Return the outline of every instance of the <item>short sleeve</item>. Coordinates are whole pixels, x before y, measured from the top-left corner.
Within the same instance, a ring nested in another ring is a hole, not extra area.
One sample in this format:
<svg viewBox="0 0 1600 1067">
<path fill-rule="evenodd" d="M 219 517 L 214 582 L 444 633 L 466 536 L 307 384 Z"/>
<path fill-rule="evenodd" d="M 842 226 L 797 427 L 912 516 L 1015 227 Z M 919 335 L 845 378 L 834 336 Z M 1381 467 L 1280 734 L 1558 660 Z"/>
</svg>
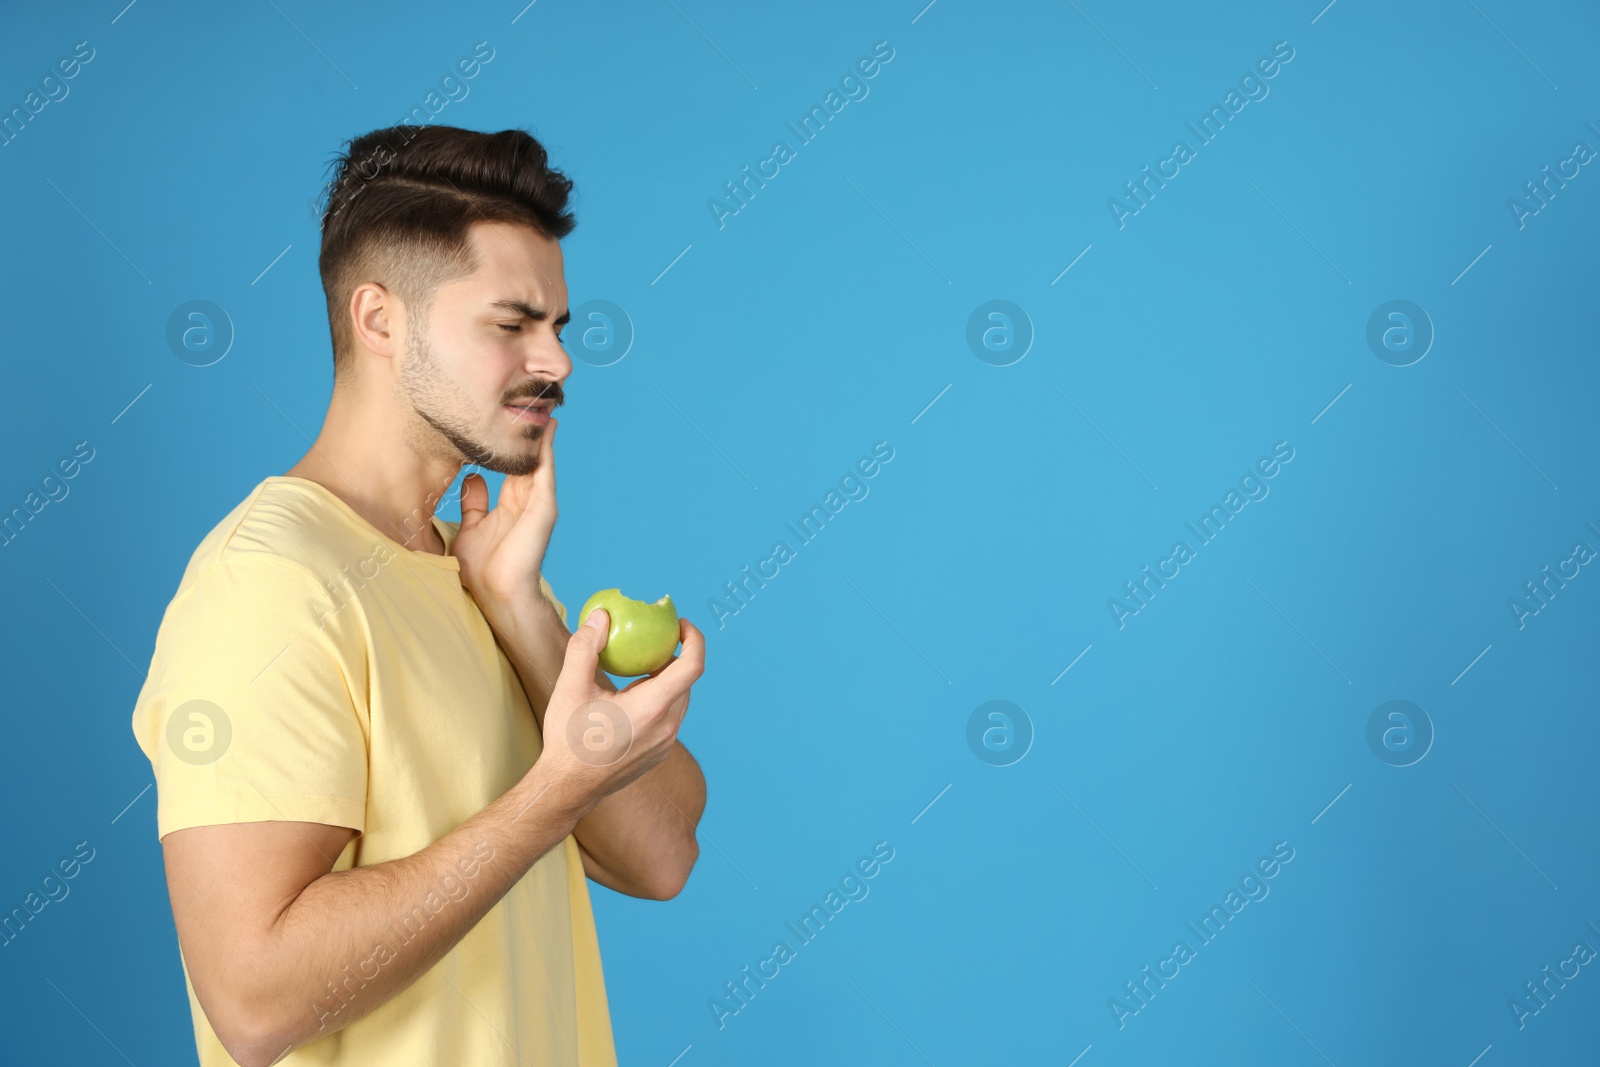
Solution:
<svg viewBox="0 0 1600 1067">
<path fill-rule="evenodd" d="M 365 645 L 356 608 L 335 600 L 298 564 L 274 558 L 223 558 L 183 583 L 161 622 L 149 671 L 133 712 L 133 730 L 156 778 L 158 836 L 196 825 L 278 820 L 317 822 L 365 830 L 369 727 Z"/>
<path fill-rule="evenodd" d="M 564 626 L 568 625 L 566 608 L 555 596 L 552 588 L 542 574 L 539 577 L 541 592 L 556 608 Z"/>
</svg>

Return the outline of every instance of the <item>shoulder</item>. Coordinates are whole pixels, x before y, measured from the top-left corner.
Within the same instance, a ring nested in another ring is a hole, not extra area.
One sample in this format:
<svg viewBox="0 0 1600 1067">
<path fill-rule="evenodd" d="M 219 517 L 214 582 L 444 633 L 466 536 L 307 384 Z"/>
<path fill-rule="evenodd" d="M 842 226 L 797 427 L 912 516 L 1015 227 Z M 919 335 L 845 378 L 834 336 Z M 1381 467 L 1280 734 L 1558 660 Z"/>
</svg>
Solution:
<svg viewBox="0 0 1600 1067">
<path fill-rule="evenodd" d="M 298 480 L 268 478 L 262 481 L 205 535 L 190 558 L 175 597 L 183 595 L 204 576 L 222 573 L 263 573 L 299 590 L 319 589 L 342 574 L 344 568 L 356 568 L 364 558 L 392 551 L 384 540 L 350 522 L 326 491 Z"/>
</svg>

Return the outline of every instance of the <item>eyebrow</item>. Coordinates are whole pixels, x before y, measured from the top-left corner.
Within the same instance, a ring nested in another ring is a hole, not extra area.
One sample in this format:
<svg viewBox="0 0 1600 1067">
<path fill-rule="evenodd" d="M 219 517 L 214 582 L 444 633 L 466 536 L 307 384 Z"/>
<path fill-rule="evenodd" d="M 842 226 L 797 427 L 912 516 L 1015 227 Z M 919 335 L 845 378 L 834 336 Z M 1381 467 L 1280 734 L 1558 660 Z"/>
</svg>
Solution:
<svg viewBox="0 0 1600 1067">
<path fill-rule="evenodd" d="M 548 311 L 518 300 L 510 299 L 494 301 L 489 306 L 493 308 L 513 312 L 536 321 L 545 321 L 549 316 Z M 569 309 L 553 320 L 553 325 L 558 328 L 569 322 L 571 317 Z"/>
</svg>

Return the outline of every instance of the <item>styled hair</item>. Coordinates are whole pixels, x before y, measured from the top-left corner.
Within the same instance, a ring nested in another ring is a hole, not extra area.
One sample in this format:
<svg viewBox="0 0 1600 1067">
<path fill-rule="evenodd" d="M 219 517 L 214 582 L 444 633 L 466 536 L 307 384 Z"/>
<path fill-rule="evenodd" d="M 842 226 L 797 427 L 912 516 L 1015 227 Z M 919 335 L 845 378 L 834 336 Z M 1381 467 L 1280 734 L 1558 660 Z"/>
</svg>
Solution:
<svg viewBox="0 0 1600 1067">
<path fill-rule="evenodd" d="M 478 221 L 521 223 L 556 241 L 568 236 L 577 222 L 567 205 L 573 181 L 548 165 L 547 152 L 537 139 L 521 129 L 485 133 L 448 126 L 398 126 L 378 129 L 347 141 L 344 151 L 330 165 L 334 171 L 325 188 L 319 268 L 327 302 L 336 381 L 350 366 L 355 344 L 349 309 L 352 292 L 361 283 L 375 280 L 397 294 L 410 314 L 424 321 L 439 285 L 472 274 L 479 267 L 468 239 L 469 226 Z"/>
</svg>

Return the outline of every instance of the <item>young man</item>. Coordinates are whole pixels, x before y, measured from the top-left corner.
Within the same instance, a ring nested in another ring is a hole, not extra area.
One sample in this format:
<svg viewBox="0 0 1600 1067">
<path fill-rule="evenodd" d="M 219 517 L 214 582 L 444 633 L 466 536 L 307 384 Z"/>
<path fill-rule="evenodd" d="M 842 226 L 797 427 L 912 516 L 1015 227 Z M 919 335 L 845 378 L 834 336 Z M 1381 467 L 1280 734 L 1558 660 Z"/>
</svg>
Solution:
<svg viewBox="0 0 1600 1067">
<path fill-rule="evenodd" d="M 158 781 L 158 827 L 201 1065 L 615 1065 L 608 1009 L 585 876 L 630 896 L 667 900 L 681 889 L 698 855 L 695 832 L 706 799 L 700 769 L 676 736 L 704 661 L 703 634 L 682 620 L 680 657 L 618 693 L 597 662 L 610 624 L 601 610 L 574 635 L 540 568 L 557 514 L 553 442 L 571 362 L 558 337 L 569 316 L 559 240 L 571 231 L 570 180 L 548 167 L 544 148 L 526 132 L 397 127 L 356 137 L 338 160 L 322 222 L 321 268 L 335 353 L 333 400 L 316 444 L 286 475 L 267 476 L 199 544 L 164 615 L 132 727 Z M 460 524 L 435 518 L 433 509 L 467 463 L 507 475 L 493 511 L 481 474 L 462 479 Z"/>
</svg>

